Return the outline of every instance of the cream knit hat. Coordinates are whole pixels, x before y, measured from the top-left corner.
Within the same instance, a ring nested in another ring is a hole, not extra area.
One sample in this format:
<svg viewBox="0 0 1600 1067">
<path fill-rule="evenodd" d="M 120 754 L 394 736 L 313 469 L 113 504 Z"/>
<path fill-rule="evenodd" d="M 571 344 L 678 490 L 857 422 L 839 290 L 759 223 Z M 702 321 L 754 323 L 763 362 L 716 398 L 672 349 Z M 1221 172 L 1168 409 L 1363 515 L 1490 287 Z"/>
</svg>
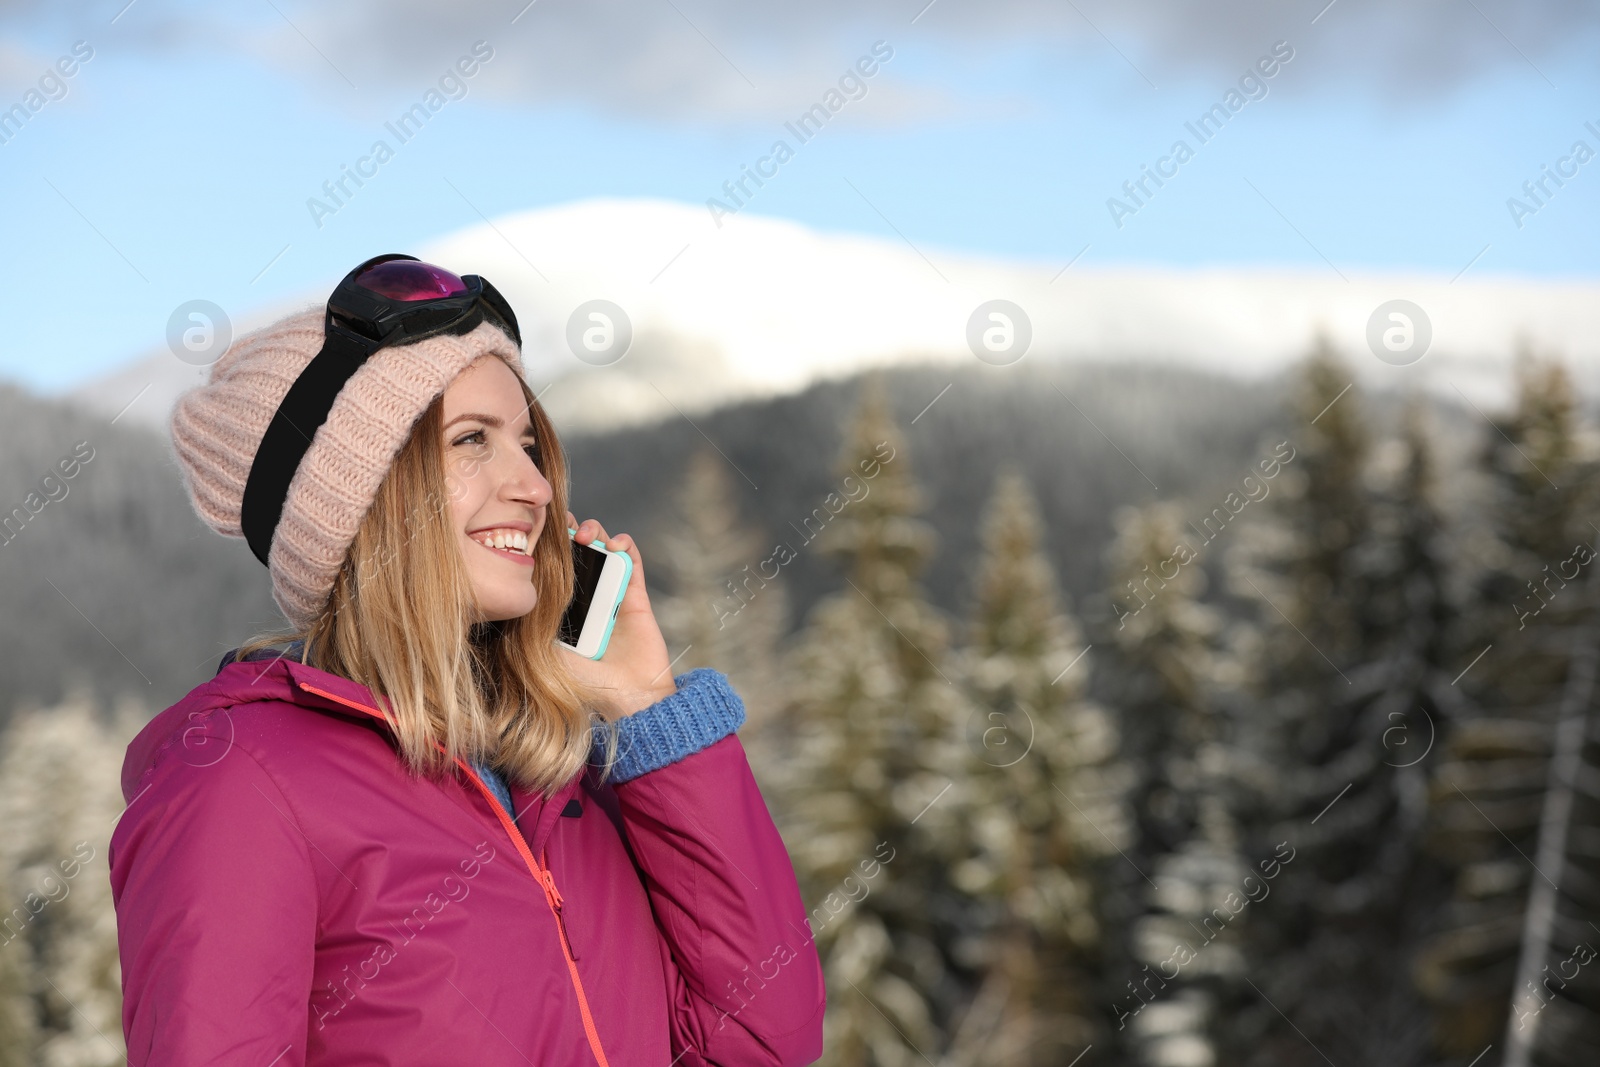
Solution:
<svg viewBox="0 0 1600 1067">
<path fill-rule="evenodd" d="M 497 326 L 486 320 L 464 335 L 439 334 L 413 343 L 379 349 L 346 381 L 293 476 L 268 556 L 274 599 L 292 626 L 304 630 L 323 610 L 339 569 L 387 471 L 418 417 L 458 374 L 483 355 L 498 354 L 521 376 L 522 368 L 518 346 Z M 241 504 L 255 454 L 282 399 L 324 344 L 325 307 L 317 306 L 288 316 L 236 341 L 213 366 L 207 383 L 180 396 L 168 425 L 191 499 L 199 516 L 219 534 L 242 538 Z"/>
</svg>

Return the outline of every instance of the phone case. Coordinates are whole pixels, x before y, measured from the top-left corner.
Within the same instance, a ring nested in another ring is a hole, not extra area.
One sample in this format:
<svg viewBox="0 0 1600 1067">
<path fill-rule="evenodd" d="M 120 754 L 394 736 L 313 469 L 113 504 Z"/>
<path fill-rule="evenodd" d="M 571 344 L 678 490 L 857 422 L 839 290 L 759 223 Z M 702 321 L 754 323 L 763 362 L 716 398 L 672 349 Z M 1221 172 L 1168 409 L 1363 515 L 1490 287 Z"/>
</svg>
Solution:
<svg viewBox="0 0 1600 1067">
<path fill-rule="evenodd" d="M 602 658 L 608 646 L 610 637 L 613 631 L 620 605 L 630 581 L 633 564 L 631 557 L 625 552 L 613 552 L 597 542 L 591 542 L 588 547 L 594 548 L 610 556 L 620 557 L 624 568 L 618 596 L 610 611 L 605 628 L 596 651 L 590 658 L 597 661 Z M 576 529 L 568 527 L 569 538 L 575 536 Z"/>
</svg>

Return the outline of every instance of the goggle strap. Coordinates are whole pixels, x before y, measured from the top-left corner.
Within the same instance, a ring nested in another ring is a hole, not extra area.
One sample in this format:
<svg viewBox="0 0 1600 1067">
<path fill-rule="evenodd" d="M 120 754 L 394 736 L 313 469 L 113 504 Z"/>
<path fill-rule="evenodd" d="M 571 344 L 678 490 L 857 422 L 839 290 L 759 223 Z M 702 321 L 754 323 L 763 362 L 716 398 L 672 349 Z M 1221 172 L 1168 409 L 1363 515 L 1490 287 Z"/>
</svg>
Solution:
<svg viewBox="0 0 1600 1067">
<path fill-rule="evenodd" d="M 364 363 L 377 346 L 334 324 L 330 313 L 325 323 L 325 344 L 291 386 L 278 407 L 262 439 L 249 472 L 241 503 L 241 527 L 252 552 L 264 565 L 268 564 L 272 540 L 283 511 L 291 482 L 318 429 L 325 422 L 342 387 Z"/>
<path fill-rule="evenodd" d="M 241 502 L 241 528 L 253 553 L 265 565 L 269 565 L 270 548 L 294 475 L 344 385 L 373 353 L 390 343 L 410 344 L 420 337 L 395 341 L 396 333 L 389 333 L 383 341 L 369 340 L 335 323 L 331 310 L 325 316 L 325 344 L 291 386 L 273 416 L 253 459 Z M 469 275 L 463 279 L 481 282 L 482 290 L 475 309 L 469 309 L 465 317 L 439 332 L 463 333 L 462 326 L 476 326 L 485 308 L 502 318 L 513 340 L 521 347 L 519 326 L 508 301 L 484 278 Z M 386 256 L 367 261 L 350 273 L 342 286 L 375 262 L 409 256 Z"/>
<path fill-rule="evenodd" d="M 511 338 L 520 348 L 522 343 L 519 326 L 514 312 L 505 297 L 485 278 L 477 277 L 482 286 L 481 304 L 487 305 L 494 313 L 502 318 Z"/>
</svg>

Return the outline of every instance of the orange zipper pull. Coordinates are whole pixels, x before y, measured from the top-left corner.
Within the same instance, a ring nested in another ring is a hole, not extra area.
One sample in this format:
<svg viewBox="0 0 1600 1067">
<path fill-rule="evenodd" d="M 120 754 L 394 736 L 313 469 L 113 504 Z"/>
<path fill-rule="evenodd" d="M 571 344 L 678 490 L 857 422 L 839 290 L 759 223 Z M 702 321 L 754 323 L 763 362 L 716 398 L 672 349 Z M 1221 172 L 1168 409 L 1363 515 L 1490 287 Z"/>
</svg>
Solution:
<svg viewBox="0 0 1600 1067">
<path fill-rule="evenodd" d="M 541 850 L 538 861 L 538 870 L 539 878 L 552 907 L 559 908 L 564 902 L 549 868 L 545 851 Z"/>
<path fill-rule="evenodd" d="M 559 892 L 552 873 L 548 867 L 545 855 L 541 851 L 540 860 L 540 877 L 550 907 L 557 920 L 564 949 L 569 959 L 576 963 L 578 958 L 571 946 L 571 942 L 564 919 L 564 900 Z"/>
<path fill-rule="evenodd" d="M 559 892 L 554 880 L 553 875 L 547 868 L 543 868 L 542 874 L 547 897 L 553 906 L 560 909 L 564 903 L 564 899 Z"/>
</svg>

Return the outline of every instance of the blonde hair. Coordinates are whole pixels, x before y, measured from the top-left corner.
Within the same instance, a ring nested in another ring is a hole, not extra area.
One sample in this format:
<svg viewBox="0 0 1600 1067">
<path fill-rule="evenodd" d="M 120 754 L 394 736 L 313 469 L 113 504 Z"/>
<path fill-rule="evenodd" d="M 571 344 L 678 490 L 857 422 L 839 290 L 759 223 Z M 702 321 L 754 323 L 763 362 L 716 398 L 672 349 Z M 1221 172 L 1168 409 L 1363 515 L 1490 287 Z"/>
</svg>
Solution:
<svg viewBox="0 0 1600 1067">
<path fill-rule="evenodd" d="M 302 662 L 367 686 L 376 695 L 396 735 L 402 757 L 414 774 L 437 778 L 451 770 L 455 758 L 485 761 L 523 789 L 548 795 L 585 769 L 593 743 L 595 694 L 572 674 L 554 640 L 574 587 L 574 568 L 565 523 L 569 493 L 567 459 L 548 417 L 520 375 L 518 379 L 536 434 L 541 471 L 553 489 L 542 534 L 535 545 L 532 580 L 539 590 L 536 606 L 526 615 L 502 622 L 476 623 L 470 582 L 449 515 L 450 479 L 442 443 L 442 396 L 436 397 L 420 417 L 392 463 L 348 551 L 323 610 L 304 632 L 258 636 L 239 649 L 238 656 L 294 638 L 305 641 Z M 617 740 L 614 724 L 604 724 L 604 775 L 615 760 Z"/>
</svg>

